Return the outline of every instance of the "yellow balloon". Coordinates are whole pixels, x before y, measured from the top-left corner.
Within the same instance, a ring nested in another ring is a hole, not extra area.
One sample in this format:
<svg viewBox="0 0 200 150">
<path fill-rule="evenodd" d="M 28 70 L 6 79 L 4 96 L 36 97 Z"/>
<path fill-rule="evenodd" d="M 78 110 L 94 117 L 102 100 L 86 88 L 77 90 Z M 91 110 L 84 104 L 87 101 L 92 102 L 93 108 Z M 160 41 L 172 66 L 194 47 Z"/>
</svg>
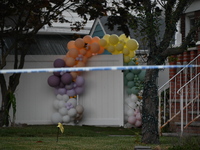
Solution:
<svg viewBox="0 0 200 150">
<path fill-rule="evenodd" d="M 100 39 L 99 44 L 101 45 L 99 46 L 106 47 L 107 43 L 108 42 L 104 39 Z"/>
<path fill-rule="evenodd" d="M 124 47 L 124 45 L 120 43 L 118 43 L 115 48 L 116 48 L 117 51 L 122 52 L 122 51 Z"/>
<path fill-rule="evenodd" d="M 138 49 L 139 45 L 137 41 L 133 39 L 129 39 L 126 43 L 126 47 L 130 50 L 134 50 L 133 51 Z"/>
<path fill-rule="evenodd" d="M 127 38 L 125 34 L 121 34 L 119 37 L 119 40 L 125 40 Z"/>
<path fill-rule="evenodd" d="M 129 56 L 124 56 L 124 62 L 127 63 L 131 61 L 129 60 L 131 60 Z"/>
<path fill-rule="evenodd" d="M 119 41 L 119 39 L 117 35 L 115 34 L 111 34 L 113 35 L 110 35 L 109 39 L 109 43 L 112 45 L 116 45 Z"/>
<path fill-rule="evenodd" d="M 116 49 L 116 46 L 115 49 L 112 53 L 113 55 L 117 55 L 121 53 L 121 52 Z"/>
<path fill-rule="evenodd" d="M 131 58 L 135 57 L 136 52 L 134 51 L 130 51 L 129 56 Z"/>
<path fill-rule="evenodd" d="M 123 54 L 127 56 L 130 54 L 130 51 L 126 48 L 123 49 Z"/>
<path fill-rule="evenodd" d="M 108 43 L 109 41 L 110 34 L 109 36 L 109 34 L 105 34 L 103 37 L 103 39 L 105 39 Z"/>
<path fill-rule="evenodd" d="M 111 53 L 115 51 L 115 47 L 111 45 L 107 47 L 107 50 Z"/>
</svg>

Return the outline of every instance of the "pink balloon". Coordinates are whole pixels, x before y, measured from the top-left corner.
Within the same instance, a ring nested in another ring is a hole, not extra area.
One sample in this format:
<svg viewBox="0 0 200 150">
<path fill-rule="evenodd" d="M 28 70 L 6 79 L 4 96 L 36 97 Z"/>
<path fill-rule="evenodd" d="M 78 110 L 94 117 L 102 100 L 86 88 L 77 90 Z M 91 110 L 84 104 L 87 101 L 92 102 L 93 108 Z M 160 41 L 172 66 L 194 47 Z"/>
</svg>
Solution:
<svg viewBox="0 0 200 150">
<path fill-rule="evenodd" d="M 128 118 L 128 122 L 133 125 L 134 125 L 136 121 L 136 117 L 135 116 L 131 116 Z"/>
<path fill-rule="evenodd" d="M 135 123 L 136 128 L 137 127 L 141 127 L 142 123 L 140 120 L 137 120 Z"/>
<path fill-rule="evenodd" d="M 58 76 L 52 75 L 48 78 L 48 81 L 47 81 L 49 85 L 49 86 L 54 87 L 55 87 L 59 86 L 60 82 L 60 78 Z"/>
<path fill-rule="evenodd" d="M 141 120 L 141 113 L 137 113 L 136 116 L 136 118 L 137 120 Z"/>
<path fill-rule="evenodd" d="M 72 75 L 70 73 L 66 73 L 62 75 L 61 79 L 62 83 L 67 84 L 71 84 L 71 83 L 73 79 Z"/>
</svg>

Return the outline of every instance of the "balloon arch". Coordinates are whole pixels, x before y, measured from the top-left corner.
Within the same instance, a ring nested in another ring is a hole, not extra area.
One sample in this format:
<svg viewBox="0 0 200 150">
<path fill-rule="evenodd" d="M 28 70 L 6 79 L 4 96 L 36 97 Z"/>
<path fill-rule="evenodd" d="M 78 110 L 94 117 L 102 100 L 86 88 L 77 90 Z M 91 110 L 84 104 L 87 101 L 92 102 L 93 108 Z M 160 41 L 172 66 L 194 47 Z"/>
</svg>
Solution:
<svg viewBox="0 0 200 150">
<path fill-rule="evenodd" d="M 69 51 L 66 54 L 63 59 L 56 59 L 53 64 L 54 68 L 69 67 L 82 67 L 86 66 L 88 59 L 96 55 L 104 53 L 105 48 L 109 52 L 114 55 L 123 53 L 124 65 L 138 65 L 138 60 L 135 56 L 135 52 L 139 46 L 138 42 L 134 39 L 125 36 L 125 34 L 118 36 L 114 34 L 110 35 L 106 34 L 101 40 L 98 36 L 92 37 L 87 35 L 82 38 L 79 38 L 74 41 L 68 42 L 67 47 Z M 80 72 L 54 72 L 53 75 L 49 76 L 47 81 L 49 86 L 53 87 L 55 90 L 56 100 L 54 100 L 53 105 L 57 112 L 53 113 L 51 119 L 52 123 L 56 123 L 60 122 L 65 123 L 77 122 L 81 120 L 83 116 L 84 107 L 77 102 L 77 96 L 82 94 L 84 91 L 84 85 L 85 81 L 83 77 Z M 145 70 L 126 70 L 124 73 L 124 85 L 126 89 L 128 96 L 125 100 L 125 126 L 128 127 L 133 127 L 131 126 L 139 127 L 142 125 L 141 118 L 141 112 L 140 114 L 142 99 L 141 94 L 143 86 L 143 82 L 145 74 Z"/>
</svg>

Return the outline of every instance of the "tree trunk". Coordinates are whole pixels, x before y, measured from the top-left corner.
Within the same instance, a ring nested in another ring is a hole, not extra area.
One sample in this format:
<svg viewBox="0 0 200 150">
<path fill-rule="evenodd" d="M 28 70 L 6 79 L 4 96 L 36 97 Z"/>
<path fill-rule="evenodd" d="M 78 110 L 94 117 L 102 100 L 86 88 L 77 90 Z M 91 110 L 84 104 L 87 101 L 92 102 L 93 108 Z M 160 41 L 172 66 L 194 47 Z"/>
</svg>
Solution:
<svg viewBox="0 0 200 150">
<path fill-rule="evenodd" d="M 150 69 L 146 71 L 146 76 L 144 86 L 143 98 L 142 117 L 142 123 L 143 121 L 142 130 L 142 141 L 143 143 L 154 144 L 159 144 L 159 140 L 158 123 L 158 106 L 159 102 L 157 90 L 158 89 L 157 86 L 158 69 Z"/>
</svg>

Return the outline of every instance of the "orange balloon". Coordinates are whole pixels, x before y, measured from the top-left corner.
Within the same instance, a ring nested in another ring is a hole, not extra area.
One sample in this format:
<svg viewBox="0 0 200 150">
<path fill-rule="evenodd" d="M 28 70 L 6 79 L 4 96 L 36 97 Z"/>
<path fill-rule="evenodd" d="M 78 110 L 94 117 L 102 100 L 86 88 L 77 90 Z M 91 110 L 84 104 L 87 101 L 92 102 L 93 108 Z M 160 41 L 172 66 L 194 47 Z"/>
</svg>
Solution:
<svg viewBox="0 0 200 150">
<path fill-rule="evenodd" d="M 71 67 L 75 65 L 75 59 L 71 57 L 65 57 L 64 60 L 66 64 L 66 66 Z"/>
<path fill-rule="evenodd" d="M 78 56 L 79 52 L 77 49 L 73 48 L 69 50 L 68 53 L 69 56 L 75 58 Z"/>
<path fill-rule="evenodd" d="M 74 48 L 76 48 L 75 43 L 75 41 L 69 41 L 67 44 L 67 48 L 69 49 Z"/>
<path fill-rule="evenodd" d="M 78 75 L 77 72 L 70 72 L 70 73 L 75 81 L 75 79 L 76 79 Z"/>
<path fill-rule="evenodd" d="M 84 56 L 82 61 L 86 64 L 88 59 L 88 58 Z"/>
<path fill-rule="evenodd" d="M 96 36 L 92 38 L 92 43 L 97 42 L 95 43 L 99 43 L 100 39 L 100 38 Z"/>
<path fill-rule="evenodd" d="M 88 58 L 92 57 L 92 52 L 90 51 L 86 51 L 88 52 L 84 55 Z"/>
<path fill-rule="evenodd" d="M 75 40 L 75 46 L 78 48 L 83 48 L 85 45 L 85 43 L 82 38 L 79 38 Z"/>
<path fill-rule="evenodd" d="M 83 37 L 83 41 L 86 43 L 91 43 L 92 41 L 92 37 L 88 35 L 87 35 Z"/>
<path fill-rule="evenodd" d="M 79 61 L 76 66 L 77 67 L 85 67 L 85 63 L 81 61 Z"/>
<path fill-rule="evenodd" d="M 93 43 L 90 45 L 90 49 L 92 53 L 97 53 L 100 49 L 100 45 L 97 43 Z"/>
<path fill-rule="evenodd" d="M 96 53 L 100 54 L 104 53 L 104 49 L 105 51 L 104 47 L 100 46 L 100 50 Z"/>
<path fill-rule="evenodd" d="M 85 55 L 86 54 L 86 50 L 84 49 L 80 49 L 79 52 L 81 55 Z"/>
</svg>

